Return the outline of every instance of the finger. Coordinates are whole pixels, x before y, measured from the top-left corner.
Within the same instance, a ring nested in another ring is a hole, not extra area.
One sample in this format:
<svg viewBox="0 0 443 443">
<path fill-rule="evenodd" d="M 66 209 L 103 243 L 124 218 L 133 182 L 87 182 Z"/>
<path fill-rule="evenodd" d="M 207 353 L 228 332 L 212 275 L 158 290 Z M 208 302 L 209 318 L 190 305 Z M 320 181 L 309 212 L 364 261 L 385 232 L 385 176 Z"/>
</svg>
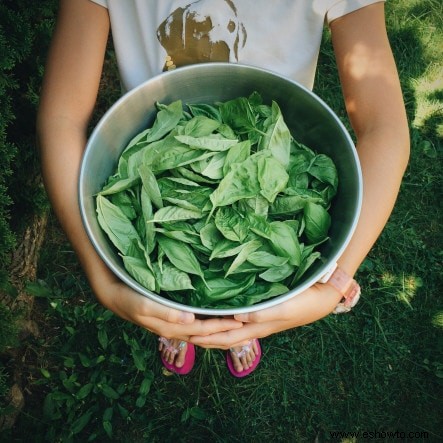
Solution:
<svg viewBox="0 0 443 443">
<path fill-rule="evenodd" d="M 175 338 L 186 341 L 189 341 L 190 336 L 194 335 L 201 336 L 205 336 L 229 331 L 239 329 L 243 327 L 243 323 L 237 321 L 233 319 L 218 318 L 201 320 L 196 320 L 192 323 L 188 324 L 184 324 L 170 323 L 158 318 L 148 317 L 144 319 L 144 324 L 151 331 L 168 339 Z"/>
<path fill-rule="evenodd" d="M 248 323 L 243 325 L 243 327 L 238 329 L 221 332 L 205 336 L 191 336 L 189 340 L 190 342 L 202 347 L 209 348 L 228 349 L 232 347 L 242 346 L 254 338 L 259 338 L 268 335 L 265 329 L 264 330 L 262 325 L 258 325 L 254 323 Z"/>
<path fill-rule="evenodd" d="M 195 321 L 195 316 L 193 313 L 185 311 L 181 311 L 152 301 L 149 311 L 149 316 L 158 318 L 165 321 L 169 323 L 184 324 L 191 324 Z"/>
</svg>

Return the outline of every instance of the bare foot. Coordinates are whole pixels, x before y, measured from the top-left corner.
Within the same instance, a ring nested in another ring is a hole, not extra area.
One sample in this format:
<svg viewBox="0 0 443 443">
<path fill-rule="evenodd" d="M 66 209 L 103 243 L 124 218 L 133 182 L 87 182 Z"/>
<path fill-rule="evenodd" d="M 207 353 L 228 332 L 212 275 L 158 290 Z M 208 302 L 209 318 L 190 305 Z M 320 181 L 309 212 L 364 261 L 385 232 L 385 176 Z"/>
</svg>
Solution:
<svg viewBox="0 0 443 443">
<path fill-rule="evenodd" d="M 252 340 L 250 345 L 235 347 L 230 349 L 231 354 L 231 358 L 234 366 L 235 371 L 240 372 L 244 371 L 250 368 L 254 362 L 255 359 L 258 354 L 257 340 Z"/>
<path fill-rule="evenodd" d="M 170 364 L 174 364 L 178 368 L 183 367 L 185 360 L 187 348 L 187 343 L 183 341 L 176 339 L 172 339 L 168 340 L 163 337 L 159 337 L 159 350 L 164 360 Z"/>
</svg>

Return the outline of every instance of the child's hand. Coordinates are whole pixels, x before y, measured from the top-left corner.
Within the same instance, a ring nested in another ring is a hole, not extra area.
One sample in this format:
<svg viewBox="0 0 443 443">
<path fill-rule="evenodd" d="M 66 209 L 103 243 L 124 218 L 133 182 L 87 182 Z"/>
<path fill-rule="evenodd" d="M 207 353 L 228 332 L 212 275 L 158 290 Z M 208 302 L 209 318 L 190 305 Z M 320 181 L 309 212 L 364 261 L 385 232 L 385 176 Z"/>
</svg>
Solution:
<svg viewBox="0 0 443 443">
<path fill-rule="evenodd" d="M 333 311 L 340 300 L 341 296 L 332 286 L 325 284 L 315 284 L 311 288 L 283 303 L 263 310 L 245 314 L 238 314 L 234 316 L 235 319 L 244 323 L 243 327 L 234 329 L 205 336 L 195 336 L 191 337 L 190 342 L 202 347 L 228 349 L 231 347 L 241 345 L 251 339 L 265 337 L 278 332 L 311 323 L 324 317 Z"/>
<path fill-rule="evenodd" d="M 165 306 L 139 294 L 118 280 L 109 284 L 101 285 L 99 291 L 96 290 L 97 296 L 102 304 L 119 316 L 148 330 L 160 336 L 167 338 L 176 338 L 182 340 L 189 341 L 189 337 L 193 335 L 200 336 L 206 336 L 212 334 L 216 334 L 234 330 L 243 327 L 242 322 L 229 318 L 211 318 L 203 320 L 196 319 L 194 314 Z"/>
</svg>

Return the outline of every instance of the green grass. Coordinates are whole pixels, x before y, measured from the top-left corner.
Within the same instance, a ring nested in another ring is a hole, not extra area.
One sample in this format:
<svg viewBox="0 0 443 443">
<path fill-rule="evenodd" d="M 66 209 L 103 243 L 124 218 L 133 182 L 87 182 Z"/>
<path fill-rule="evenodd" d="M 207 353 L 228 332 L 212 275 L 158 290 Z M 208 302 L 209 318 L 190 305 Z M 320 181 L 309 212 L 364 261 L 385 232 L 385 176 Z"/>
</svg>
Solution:
<svg viewBox="0 0 443 443">
<path fill-rule="evenodd" d="M 442 289 L 442 189 L 443 75 L 443 7 L 440 1 L 395 0 L 387 3 L 389 34 L 401 77 L 411 128 L 412 154 L 395 210 L 378 242 L 360 269 L 358 277 L 364 290 L 362 301 L 350 315 L 331 316 L 314 324 L 262 339 L 264 355 L 259 368 L 249 377 L 238 381 L 227 373 L 223 352 L 198 349 L 196 367 L 188 377 L 165 376 L 157 355 L 155 337 L 115 317 L 95 303 L 71 249 L 53 220 L 40 262 L 39 283 L 29 288 L 37 297 L 37 317 L 42 330 L 42 338 L 29 343 L 24 363 L 28 376 L 26 409 L 15 429 L 4 434 L 4 441 L 63 441 L 167 442 L 180 441 L 249 442 L 268 439 L 277 442 L 367 441 L 362 438 L 331 438 L 329 431 L 425 432 L 429 436 L 402 441 L 443 442 L 442 410 L 441 406 L 443 370 L 441 333 L 443 325 Z M 326 36 L 315 90 L 345 119 L 332 53 Z M 116 91 L 107 89 L 100 104 L 103 109 L 114 100 Z M 112 69 L 104 84 L 112 84 L 115 78 Z"/>
</svg>

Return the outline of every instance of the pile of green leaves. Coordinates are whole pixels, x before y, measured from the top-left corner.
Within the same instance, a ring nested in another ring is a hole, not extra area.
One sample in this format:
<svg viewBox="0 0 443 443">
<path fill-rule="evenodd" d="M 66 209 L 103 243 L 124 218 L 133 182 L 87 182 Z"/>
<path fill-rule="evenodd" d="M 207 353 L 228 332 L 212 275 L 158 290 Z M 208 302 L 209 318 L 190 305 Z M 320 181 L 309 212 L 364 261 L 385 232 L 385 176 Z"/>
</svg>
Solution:
<svg viewBox="0 0 443 443">
<path fill-rule="evenodd" d="M 293 138 L 285 122 L 278 104 L 265 105 L 257 92 L 248 97 L 242 97 L 216 104 L 188 104 L 186 110 L 180 100 L 167 105 L 158 104 L 158 111 L 153 125 L 132 139 L 120 157 L 117 170 L 97 196 L 96 205 L 99 223 L 117 249 L 129 274 L 147 289 L 191 306 L 220 308 L 231 306 L 247 306 L 287 292 L 321 254 L 315 248 L 326 240 L 331 221 L 328 209 L 337 189 L 338 180 L 335 166 L 328 156 L 316 153 Z"/>
</svg>

